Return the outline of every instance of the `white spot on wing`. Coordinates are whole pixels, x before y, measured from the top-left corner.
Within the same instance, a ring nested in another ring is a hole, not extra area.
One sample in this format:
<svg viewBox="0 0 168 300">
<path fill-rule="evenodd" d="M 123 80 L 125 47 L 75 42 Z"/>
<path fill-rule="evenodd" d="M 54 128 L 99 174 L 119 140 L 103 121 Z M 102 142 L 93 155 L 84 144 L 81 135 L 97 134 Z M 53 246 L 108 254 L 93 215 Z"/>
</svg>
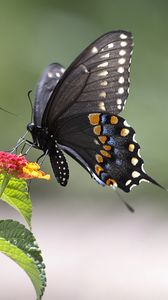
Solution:
<svg viewBox="0 0 168 300">
<path fill-rule="evenodd" d="M 59 77 L 61 76 L 60 73 L 56 72 L 56 76 Z"/>
<path fill-rule="evenodd" d="M 98 95 L 101 97 L 105 98 L 106 97 L 106 93 L 107 92 L 103 91 Z"/>
<path fill-rule="evenodd" d="M 125 81 L 123 76 L 121 76 L 120 78 L 119 76 L 118 82 L 121 84 L 125 83 L 123 82 Z"/>
<path fill-rule="evenodd" d="M 125 41 L 123 41 L 120 43 L 121 47 L 125 47 L 127 44 L 127 42 Z"/>
<path fill-rule="evenodd" d="M 132 177 L 135 178 L 139 177 L 140 175 L 140 173 L 136 171 L 133 171 L 132 173 Z"/>
<path fill-rule="evenodd" d="M 117 72 L 121 74 L 124 73 L 124 68 L 123 67 L 119 67 L 117 70 Z"/>
<path fill-rule="evenodd" d="M 91 51 L 94 55 L 95 54 L 99 52 L 98 51 L 97 47 L 93 47 Z"/>
<path fill-rule="evenodd" d="M 48 72 L 48 77 L 51 78 L 53 77 L 53 73 L 52 72 Z"/>
<path fill-rule="evenodd" d="M 121 105 L 118 105 L 117 107 L 120 111 L 122 107 L 121 106 Z"/>
<path fill-rule="evenodd" d="M 127 35 L 123 33 L 121 34 L 120 35 L 121 40 L 122 39 L 126 39 L 127 37 Z"/>
<path fill-rule="evenodd" d="M 105 105 L 105 104 L 102 100 L 101 103 L 100 101 L 98 105 L 101 110 L 104 111 L 106 110 Z"/>
<path fill-rule="evenodd" d="M 108 48 L 110 49 L 113 48 L 114 44 L 113 43 L 109 43 L 111 44 L 108 44 Z"/>
<path fill-rule="evenodd" d="M 94 139 L 94 143 L 97 145 L 99 145 L 99 141 L 98 143 L 97 139 Z"/>
<path fill-rule="evenodd" d="M 117 104 L 120 105 L 122 104 L 122 100 L 120 99 L 121 98 L 117 99 Z"/>
<path fill-rule="evenodd" d="M 128 186 L 131 182 L 133 180 L 127 180 L 125 184 L 125 186 Z"/>
<path fill-rule="evenodd" d="M 120 58 L 118 61 L 119 64 L 124 64 L 126 60 L 125 58 Z"/>
<path fill-rule="evenodd" d="M 110 54 L 108 53 L 107 53 L 103 55 L 102 54 L 101 58 L 109 58 Z"/>
<path fill-rule="evenodd" d="M 119 55 L 122 56 L 124 56 L 126 54 L 126 50 L 123 50 L 123 49 L 119 51 Z"/>
<path fill-rule="evenodd" d="M 88 68 L 87 70 L 86 66 L 83 65 L 83 68 L 85 73 L 89 73 Z"/>
<path fill-rule="evenodd" d="M 99 76 L 104 76 L 108 75 L 108 71 L 104 70 L 106 71 L 102 71 L 102 72 L 97 75 Z"/>
<path fill-rule="evenodd" d="M 108 62 L 104 62 L 100 64 L 99 63 L 98 68 L 103 67 L 107 67 L 108 66 Z"/>
<path fill-rule="evenodd" d="M 104 81 L 103 81 L 99 84 L 102 86 L 107 86 L 108 82 L 106 80 Z"/>
<path fill-rule="evenodd" d="M 124 92 L 124 88 L 122 87 L 121 86 L 118 90 L 119 95 L 120 94 L 123 94 Z"/>
</svg>

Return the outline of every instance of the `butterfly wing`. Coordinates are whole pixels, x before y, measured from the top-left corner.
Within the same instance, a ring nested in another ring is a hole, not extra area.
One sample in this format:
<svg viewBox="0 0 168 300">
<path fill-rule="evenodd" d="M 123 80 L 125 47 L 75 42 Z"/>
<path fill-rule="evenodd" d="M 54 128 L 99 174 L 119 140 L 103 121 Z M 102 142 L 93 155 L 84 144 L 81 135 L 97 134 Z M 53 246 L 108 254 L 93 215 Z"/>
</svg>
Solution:
<svg viewBox="0 0 168 300">
<path fill-rule="evenodd" d="M 55 123 L 58 118 L 61 118 L 74 115 L 80 112 L 105 112 L 117 114 L 123 110 L 126 99 L 128 95 L 129 81 L 129 71 L 131 56 L 133 45 L 132 37 L 131 33 L 124 31 L 114 31 L 106 34 L 99 38 L 85 49 L 70 66 L 64 74 L 55 88 L 51 96 L 43 115 L 42 123 L 43 127 L 48 127 L 51 132 L 55 126 Z"/>
<path fill-rule="evenodd" d="M 149 181 L 159 186 L 161 186 L 158 183 L 146 174 L 143 168 L 143 162 L 139 152 L 140 148 L 139 144 L 135 141 L 135 130 L 127 124 L 126 120 L 116 115 L 97 113 L 93 113 L 89 114 L 83 114 L 59 120 L 58 125 L 57 123 L 56 137 L 63 150 L 65 151 L 81 164 L 99 184 L 117 187 L 128 193 L 134 185 L 138 185 L 143 180 Z"/>
<path fill-rule="evenodd" d="M 41 126 L 41 122 L 44 111 L 52 93 L 56 85 L 57 85 L 65 70 L 63 66 L 57 63 L 53 63 L 47 66 L 47 67 L 42 74 L 37 86 L 35 97 L 34 110 L 34 124 L 38 126 Z"/>
</svg>

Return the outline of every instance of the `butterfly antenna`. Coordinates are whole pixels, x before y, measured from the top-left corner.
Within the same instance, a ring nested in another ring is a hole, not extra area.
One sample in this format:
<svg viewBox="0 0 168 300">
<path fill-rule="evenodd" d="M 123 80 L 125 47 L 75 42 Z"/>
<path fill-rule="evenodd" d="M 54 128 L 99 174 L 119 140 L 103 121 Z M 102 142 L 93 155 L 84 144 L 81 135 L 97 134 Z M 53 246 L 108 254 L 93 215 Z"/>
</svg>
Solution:
<svg viewBox="0 0 168 300">
<path fill-rule="evenodd" d="M 0 110 L 14 116 L 18 117 L 18 115 L 5 109 L 1 107 L 0 106 Z"/>
<path fill-rule="evenodd" d="M 115 191 L 120 199 L 131 213 L 134 213 L 135 212 L 134 208 L 125 201 L 121 196 L 117 190 L 115 190 Z"/>
<path fill-rule="evenodd" d="M 33 120 L 33 106 L 32 101 L 30 96 L 32 92 L 32 90 L 29 90 L 27 96 L 28 94 L 29 103 L 30 101 L 31 111 L 31 124 Z"/>
</svg>

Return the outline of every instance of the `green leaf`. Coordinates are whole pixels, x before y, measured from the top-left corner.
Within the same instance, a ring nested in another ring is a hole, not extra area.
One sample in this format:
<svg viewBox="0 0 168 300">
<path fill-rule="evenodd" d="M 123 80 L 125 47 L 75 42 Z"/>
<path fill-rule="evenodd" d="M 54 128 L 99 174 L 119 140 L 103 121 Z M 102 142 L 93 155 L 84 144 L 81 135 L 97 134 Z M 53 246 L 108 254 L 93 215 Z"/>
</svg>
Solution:
<svg viewBox="0 0 168 300">
<path fill-rule="evenodd" d="M 32 233 L 23 225 L 16 221 L 10 220 L 0 220 L 0 251 L 5 254 L 17 263 L 27 273 L 31 280 L 33 284 L 36 291 L 37 300 L 40 300 L 43 294 L 46 285 L 45 266 L 42 259 L 41 252 Z"/>
<path fill-rule="evenodd" d="M 0 197 L 1 197 L 4 191 L 7 186 L 9 181 L 11 178 L 11 176 L 6 174 L 3 176 L 3 180 L 2 183 L 0 187 Z"/>
<path fill-rule="evenodd" d="M 15 209 L 22 215 L 29 226 L 31 228 L 32 207 L 32 204 L 29 195 L 28 191 L 27 182 L 23 179 L 18 179 L 14 177 L 11 177 L 11 178 L 7 184 L 7 185 L 1 196 L 1 199 Z M 0 174 L 0 187 L 2 187 L 4 179 L 4 175 Z"/>
</svg>

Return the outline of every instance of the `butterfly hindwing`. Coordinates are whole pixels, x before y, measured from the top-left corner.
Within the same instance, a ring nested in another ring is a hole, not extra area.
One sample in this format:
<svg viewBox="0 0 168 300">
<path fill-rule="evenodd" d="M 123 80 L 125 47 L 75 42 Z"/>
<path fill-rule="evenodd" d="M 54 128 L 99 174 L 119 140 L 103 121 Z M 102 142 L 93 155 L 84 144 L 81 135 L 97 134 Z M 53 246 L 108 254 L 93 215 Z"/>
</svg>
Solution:
<svg viewBox="0 0 168 300">
<path fill-rule="evenodd" d="M 131 33 L 124 31 L 109 32 L 98 39 L 85 49 L 71 65 L 64 74 L 57 85 L 47 105 L 45 113 L 42 122 L 43 126 L 47 125 L 52 130 L 57 119 L 70 116 L 76 114 L 81 111 L 84 113 L 88 113 L 92 111 L 113 113 L 117 114 L 122 111 L 128 94 L 129 82 L 129 70 L 133 45 L 132 37 Z"/>
<path fill-rule="evenodd" d="M 117 187 L 128 193 L 134 185 L 138 185 L 143 180 L 150 181 L 158 185 L 155 181 L 146 174 L 143 168 L 143 161 L 139 154 L 140 146 L 135 140 L 135 130 L 127 124 L 126 120 L 116 115 L 97 113 L 93 113 L 89 114 L 85 114 L 77 115 L 71 118 L 62 119 L 57 125 L 57 136 L 59 136 L 59 143 L 64 150 L 81 164 L 100 184 Z"/>
</svg>

